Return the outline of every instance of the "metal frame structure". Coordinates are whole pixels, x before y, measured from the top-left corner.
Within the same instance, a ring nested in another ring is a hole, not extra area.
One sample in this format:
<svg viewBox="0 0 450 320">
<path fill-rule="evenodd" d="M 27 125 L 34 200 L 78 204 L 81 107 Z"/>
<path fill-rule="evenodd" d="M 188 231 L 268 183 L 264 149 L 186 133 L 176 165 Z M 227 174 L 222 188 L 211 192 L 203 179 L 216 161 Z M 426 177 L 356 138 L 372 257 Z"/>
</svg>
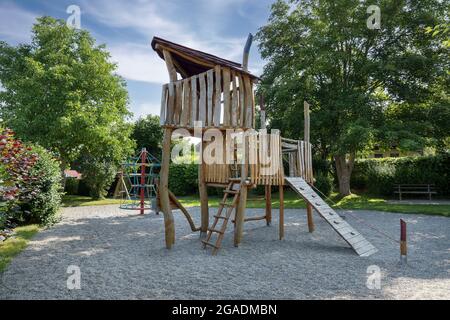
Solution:
<svg viewBox="0 0 450 320">
<path fill-rule="evenodd" d="M 159 182 L 159 170 L 161 165 L 158 159 L 152 155 L 144 147 L 137 156 L 129 158 L 126 162 L 122 163 L 122 169 L 119 173 L 119 178 L 118 187 L 116 188 L 115 197 L 120 197 L 120 208 L 128 210 L 139 210 L 141 215 L 147 210 L 153 210 L 159 215 L 159 210 L 157 202 L 157 190 Z"/>
</svg>

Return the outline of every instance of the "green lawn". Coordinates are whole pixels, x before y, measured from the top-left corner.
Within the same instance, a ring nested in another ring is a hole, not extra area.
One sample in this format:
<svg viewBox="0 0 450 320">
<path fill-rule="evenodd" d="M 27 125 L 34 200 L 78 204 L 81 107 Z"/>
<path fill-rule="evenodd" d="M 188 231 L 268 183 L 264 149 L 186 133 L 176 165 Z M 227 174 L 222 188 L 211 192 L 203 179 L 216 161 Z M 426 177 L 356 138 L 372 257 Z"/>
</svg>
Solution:
<svg viewBox="0 0 450 320">
<path fill-rule="evenodd" d="M 15 228 L 16 234 L 15 238 L 10 238 L 0 244 L 0 273 L 3 272 L 11 260 L 25 248 L 28 242 L 39 230 L 39 226 L 35 224 L 31 225 Z"/>
<path fill-rule="evenodd" d="M 352 195 L 339 200 L 337 193 L 331 195 L 331 201 L 326 200 L 334 209 L 359 210 L 368 210 L 392 212 L 403 213 L 416 213 L 432 215 L 438 215 L 450 217 L 450 205 L 435 205 L 399 204 L 393 204 L 384 199 L 373 197 Z M 284 200 L 285 208 L 305 208 L 307 204 L 294 192 L 288 189 L 284 195 Z M 247 203 L 247 208 L 264 208 L 265 204 L 264 196 L 258 195 L 250 194 Z M 200 206 L 199 198 L 195 196 L 189 196 L 187 197 L 179 197 L 180 202 L 186 206 Z M 279 208 L 279 195 L 274 193 L 272 196 L 272 208 Z M 220 201 L 219 197 L 209 197 L 210 206 L 217 207 Z"/>
<path fill-rule="evenodd" d="M 91 197 L 83 196 L 65 195 L 63 198 L 63 207 L 68 207 L 89 206 L 110 205 L 117 204 L 117 205 L 121 204 L 119 199 L 114 199 L 108 198 L 97 200 L 93 200 Z"/>
<path fill-rule="evenodd" d="M 339 200 L 337 193 L 330 197 L 333 202 L 327 201 L 330 205 L 336 209 L 341 208 L 351 210 L 367 210 L 382 211 L 404 213 L 418 213 L 432 215 L 438 215 L 450 217 L 450 205 L 402 204 L 396 204 L 388 203 L 387 200 L 375 197 L 352 195 Z M 63 207 L 85 206 L 108 205 L 119 205 L 120 200 L 111 199 L 93 200 L 89 197 L 77 196 L 64 196 L 63 203 Z M 284 197 L 285 208 L 305 208 L 305 203 L 297 194 L 290 190 L 286 190 Z M 248 198 L 247 205 L 248 208 L 264 208 L 265 204 L 264 196 L 250 193 Z M 198 196 L 191 196 L 179 197 L 180 202 L 186 207 L 199 206 L 200 202 Z M 217 207 L 221 199 L 217 196 L 210 196 L 209 203 L 211 207 Z M 279 195 L 275 192 L 272 196 L 272 208 L 279 208 Z"/>
</svg>

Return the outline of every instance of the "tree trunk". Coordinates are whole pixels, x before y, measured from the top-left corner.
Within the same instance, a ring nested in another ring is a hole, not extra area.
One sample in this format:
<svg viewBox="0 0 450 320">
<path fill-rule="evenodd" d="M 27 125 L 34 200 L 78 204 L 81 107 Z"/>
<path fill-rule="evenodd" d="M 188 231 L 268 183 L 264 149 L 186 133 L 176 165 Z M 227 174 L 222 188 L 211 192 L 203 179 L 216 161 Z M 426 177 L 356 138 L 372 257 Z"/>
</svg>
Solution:
<svg viewBox="0 0 450 320">
<path fill-rule="evenodd" d="M 347 160 L 345 155 L 338 155 L 334 156 L 336 167 L 337 174 L 339 185 L 339 193 L 341 197 L 347 196 L 351 194 L 350 183 L 351 176 L 354 164 L 355 156 L 352 152 Z"/>
<path fill-rule="evenodd" d="M 66 179 L 65 174 L 65 169 L 67 168 L 67 164 L 63 161 L 62 160 L 60 164 L 61 176 L 61 184 L 62 190 L 65 190 Z"/>
</svg>

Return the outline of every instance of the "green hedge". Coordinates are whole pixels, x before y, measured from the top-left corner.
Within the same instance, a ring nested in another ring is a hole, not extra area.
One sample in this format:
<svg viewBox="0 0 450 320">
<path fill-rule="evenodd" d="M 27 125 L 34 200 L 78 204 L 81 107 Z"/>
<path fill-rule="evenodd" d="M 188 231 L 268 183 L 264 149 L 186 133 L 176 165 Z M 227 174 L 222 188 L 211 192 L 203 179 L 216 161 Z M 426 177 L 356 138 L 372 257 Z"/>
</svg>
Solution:
<svg viewBox="0 0 450 320">
<path fill-rule="evenodd" d="M 450 196 L 450 178 L 449 174 L 450 168 L 450 153 L 433 156 L 423 157 L 414 157 L 375 159 L 358 160 L 355 164 L 354 170 L 352 175 L 351 186 L 356 189 L 363 189 L 372 194 L 387 196 L 393 195 L 394 184 L 435 184 L 439 196 Z"/>
<path fill-rule="evenodd" d="M 198 164 L 171 164 L 169 172 L 169 188 L 174 194 L 178 196 L 182 196 L 189 195 L 197 193 L 198 187 Z"/>
</svg>

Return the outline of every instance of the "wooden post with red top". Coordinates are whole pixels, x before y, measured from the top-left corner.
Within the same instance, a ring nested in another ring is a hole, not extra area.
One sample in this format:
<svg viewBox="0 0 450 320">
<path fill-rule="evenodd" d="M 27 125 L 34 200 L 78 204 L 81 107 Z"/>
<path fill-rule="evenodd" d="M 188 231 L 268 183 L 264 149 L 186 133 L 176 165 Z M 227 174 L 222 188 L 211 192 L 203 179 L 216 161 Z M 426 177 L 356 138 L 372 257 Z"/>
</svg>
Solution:
<svg viewBox="0 0 450 320">
<path fill-rule="evenodd" d="M 147 156 L 147 152 L 146 148 L 143 148 L 141 152 L 141 173 L 140 186 L 140 214 L 142 215 L 144 214 L 145 206 L 145 184 L 146 168 L 145 170 Z"/>
</svg>

